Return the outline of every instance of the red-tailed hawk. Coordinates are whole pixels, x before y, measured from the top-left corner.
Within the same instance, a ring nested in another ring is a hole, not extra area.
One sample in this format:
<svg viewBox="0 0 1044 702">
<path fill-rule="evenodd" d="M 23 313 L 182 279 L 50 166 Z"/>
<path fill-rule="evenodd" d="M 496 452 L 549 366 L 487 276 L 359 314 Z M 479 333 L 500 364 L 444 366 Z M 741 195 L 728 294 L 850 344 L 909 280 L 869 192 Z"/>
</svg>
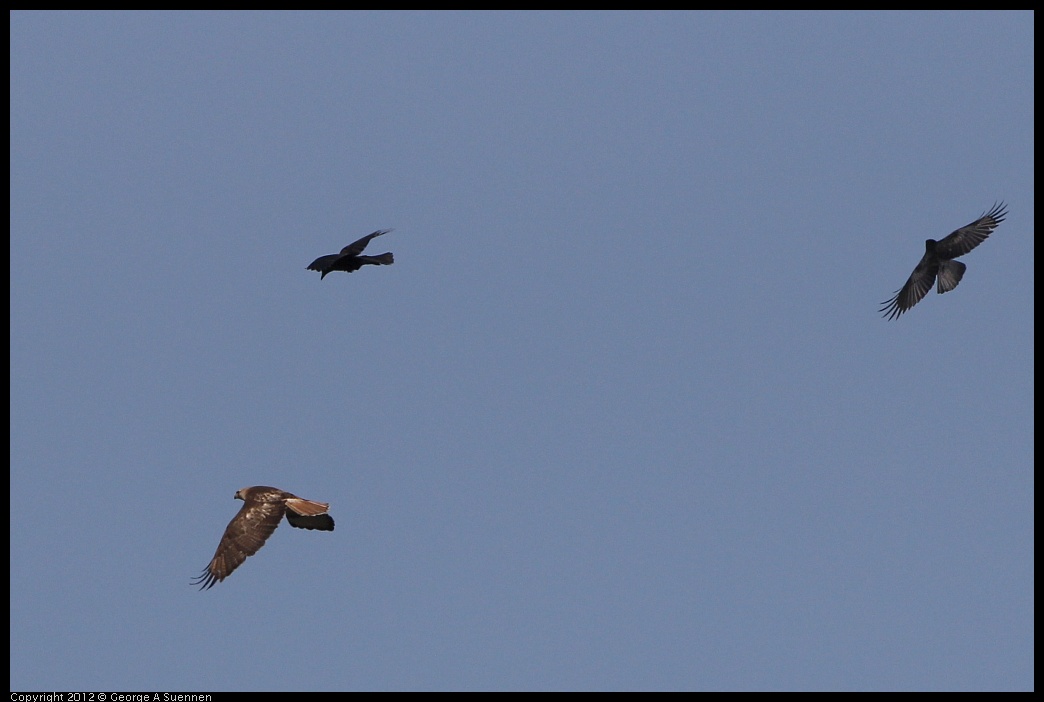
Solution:
<svg viewBox="0 0 1044 702">
<path fill-rule="evenodd" d="M 200 590 L 208 589 L 228 576 L 250 556 L 257 552 L 277 527 L 285 514 L 291 526 L 298 528 L 334 531 L 334 521 L 328 513 L 329 504 L 303 499 L 288 492 L 265 486 L 256 486 L 241 489 L 235 493 L 235 499 L 241 499 L 246 503 L 228 525 L 211 562 L 192 584 L 201 585 Z"/>
<path fill-rule="evenodd" d="M 939 241 L 928 239 L 925 243 L 925 253 L 906 283 L 891 299 L 884 303 L 880 311 L 889 319 L 895 319 L 918 303 L 931 289 L 937 278 L 937 292 L 941 294 L 954 289 L 963 277 L 966 267 L 963 263 L 953 260 L 969 252 L 985 240 L 1004 219 L 1007 213 L 1003 201 L 973 222 L 953 232 Z"/>
<path fill-rule="evenodd" d="M 360 255 L 371 239 L 387 233 L 394 230 L 388 229 L 376 231 L 362 238 L 343 248 L 340 253 L 322 256 L 318 258 L 309 265 L 307 269 L 321 272 L 321 281 L 329 272 L 336 271 L 353 272 L 365 265 L 391 265 L 394 261 L 393 253 L 389 252 L 375 256 L 364 256 Z"/>
</svg>

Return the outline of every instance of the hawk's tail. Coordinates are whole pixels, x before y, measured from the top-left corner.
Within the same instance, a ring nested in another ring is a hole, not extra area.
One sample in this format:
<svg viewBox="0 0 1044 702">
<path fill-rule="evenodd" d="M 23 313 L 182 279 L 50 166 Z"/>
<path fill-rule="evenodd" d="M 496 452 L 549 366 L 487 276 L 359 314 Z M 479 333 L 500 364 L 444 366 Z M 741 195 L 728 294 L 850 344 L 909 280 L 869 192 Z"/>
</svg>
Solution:
<svg viewBox="0 0 1044 702">
<path fill-rule="evenodd" d="M 285 513 L 287 520 L 292 527 L 314 530 L 334 531 L 334 520 L 327 512 L 329 504 L 295 497 L 284 500 L 287 509 Z"/>
<path fill-rule="evenodd" d="M 301 498 L 294 497 L 285 499 L 286 507 L 298 514 L 304 516 L 313 516 L 326 513 L 330 504 L 308 500 Z"/>
</svg>

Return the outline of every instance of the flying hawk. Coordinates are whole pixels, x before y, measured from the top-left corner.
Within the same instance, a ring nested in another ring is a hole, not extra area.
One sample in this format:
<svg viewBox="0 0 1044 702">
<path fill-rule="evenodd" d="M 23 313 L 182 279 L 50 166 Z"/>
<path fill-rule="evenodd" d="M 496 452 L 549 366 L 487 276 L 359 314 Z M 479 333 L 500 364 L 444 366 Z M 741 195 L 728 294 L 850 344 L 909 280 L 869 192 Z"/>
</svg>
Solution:
<svg viewBox="0 0 1044 702">
<path fill-rule="evenodd" d="M 245 504 L 228 525 L 213 558 L 200 576 L 193 581 L 192 585 L 201 585 L 200 590 L 208 589 L 228 576 L 251 555 L 258 551 L 276 528 L 285 514 L 290 525 L 297 528 L 333 531 L 335 522 L 327 512 L 329 507 L 327 503 L 305 500 L 285 491 L 265 486 L 253 486 L 236 491 L 234 498 L 243 500 Z"/>
<path fill-rule="evenodd" d="M 376 231 L 360 239 L 345 247 L 337 254 L 332 254 L 319 257 L 309 265 L 307 269 L 321 272 L 321 281 L 329 272 L 336 271 L 353 272 L 365 265 L 391 265 L 394 261 L 393 253 L 388 252 L 375 256 L 364 256 L 360 255 L 371 239 L 387 233 L 394 230 L 388 229 Z"/>
<path fill-rule="evenodd" d="M 937 279 L 937 292 L 941 294 L 954 289 L 963 277 L 966 267 L 963 263 L 953 260 L 969 252 L 985 240 L 1004 219 L 1007 213 L 1006 207 L 1002 201 L 975 221 L 953 232 L 939 241 L 928 239 L 925 243 L 925 253 L 904 286 L 891 299 L 884 303 L 880 311 L 889 319 L 895 319 L 918 303 L 930 290 Z"/>
</svg>

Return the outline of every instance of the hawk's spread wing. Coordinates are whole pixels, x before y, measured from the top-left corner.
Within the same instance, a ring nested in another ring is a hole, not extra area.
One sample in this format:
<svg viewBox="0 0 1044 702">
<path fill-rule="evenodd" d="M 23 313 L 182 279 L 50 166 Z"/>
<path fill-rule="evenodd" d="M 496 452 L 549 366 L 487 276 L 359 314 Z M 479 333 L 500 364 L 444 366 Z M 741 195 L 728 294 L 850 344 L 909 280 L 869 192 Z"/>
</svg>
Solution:
<svg viewBox="0 0 1044 702">
<path fill-rule="evenodd" d="M 228 576 L 250 556 L 257 552 L 277 527 L 285 510 L 283 499 L 265 501 L 266 495 L 249 493 L 243 497 L 245 504 L 228 525 L 213 558 L 201 575 L 192 583 L 201 585 L 201 589 L 208 589 Z"/>
<path fill-rule="evenodd" d="M 997 204 L 988 212 L 973 222 L 953 232 L 938 242 L 936 248 L 936 253 L 941 260 L 952 259 L 968 253 L 984 241 L 1004 219 L 1007 213 L 1004 202 Z"/>
</svg>

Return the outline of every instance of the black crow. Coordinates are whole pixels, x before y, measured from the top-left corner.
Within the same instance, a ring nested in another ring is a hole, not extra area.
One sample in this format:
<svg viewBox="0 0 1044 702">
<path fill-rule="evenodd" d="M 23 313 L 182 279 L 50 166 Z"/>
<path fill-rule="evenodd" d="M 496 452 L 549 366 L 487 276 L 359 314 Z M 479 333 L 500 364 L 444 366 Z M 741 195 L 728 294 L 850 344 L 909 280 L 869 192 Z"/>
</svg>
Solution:
<svg viewBox="0 0 1044 702">
<path fill-rule="evenodd" d="M 312 262 L 306 269 L 321 272 L 321 280 L 327 274 L 333 271 L 353 272 L 365 265 L 391 265 L 394 261 L 393 254 L 388 252 L 375 256 L 364 256 L 360 255 L 371 239 L 393 231 L 390 229 L 376 231 L 363 237 L 342 249 L 340 253 L 322 256 Z"/>
<path fill-rule="evenodd" d="M 954 289 L 963 277 L 966 267 L 963 263 L 953 260 L 969 252 L 985 240 L 1004 219 L 1007 213 L 1006 206 L 1002 202 L 973 222 L 953 232 L 939 241 L 928 239 L 925 243 L 925 253 L 905 284 L 880 310 L 889 319 L 894 319 L 915 306 L 930 290 L 933 284 L 938 279 L 937 292 L 941 294 Z"/>
</svg>

